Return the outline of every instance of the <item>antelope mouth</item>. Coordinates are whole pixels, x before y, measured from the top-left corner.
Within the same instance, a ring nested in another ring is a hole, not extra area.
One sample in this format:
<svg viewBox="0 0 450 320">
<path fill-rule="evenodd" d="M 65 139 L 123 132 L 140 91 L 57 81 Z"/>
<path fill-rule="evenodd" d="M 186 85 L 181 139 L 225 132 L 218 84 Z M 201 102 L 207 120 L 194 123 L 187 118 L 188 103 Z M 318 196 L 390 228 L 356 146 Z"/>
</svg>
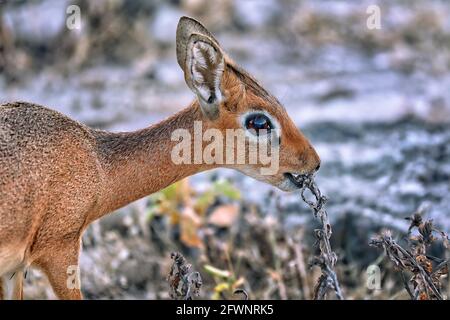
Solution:
<svg viewBox="0 0 450 320">
<path fill-rule="evenodd" d="M 309 175 L 296 173 L 287 172 L 285 173 L 284 174 L 284 178 L 285 177 L 293 184 L 298 188 L 303 188 L 304 184 L 305 181 L 308 176 Z"/>
</svg>

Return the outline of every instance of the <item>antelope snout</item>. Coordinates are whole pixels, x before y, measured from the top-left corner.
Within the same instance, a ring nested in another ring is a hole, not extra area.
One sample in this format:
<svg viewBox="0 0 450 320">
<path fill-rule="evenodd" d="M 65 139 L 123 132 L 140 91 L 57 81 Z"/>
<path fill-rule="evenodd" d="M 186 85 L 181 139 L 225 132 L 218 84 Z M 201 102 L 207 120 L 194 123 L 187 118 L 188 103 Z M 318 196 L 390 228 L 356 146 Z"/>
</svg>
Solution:
<svg viewBox="0 0 450 320">
<path fill-rule="evenodd" d="M 304 155 L 301 156 L 301 160 L 305 161 L 306 166 L 305 171 L 310 174 L 314 174 L 315 173 L 319 170 L 321 165 L 321 161 L 319 156 L 314 148 L 310 145 L 308 148 L 306 156 Z"/>
<path fill-rule="evenodd" d="M 318 163 L 315 169 L 315 172 L 319 171 L 321 164 L 321 162 L 319 158 Z"/>
</svg>

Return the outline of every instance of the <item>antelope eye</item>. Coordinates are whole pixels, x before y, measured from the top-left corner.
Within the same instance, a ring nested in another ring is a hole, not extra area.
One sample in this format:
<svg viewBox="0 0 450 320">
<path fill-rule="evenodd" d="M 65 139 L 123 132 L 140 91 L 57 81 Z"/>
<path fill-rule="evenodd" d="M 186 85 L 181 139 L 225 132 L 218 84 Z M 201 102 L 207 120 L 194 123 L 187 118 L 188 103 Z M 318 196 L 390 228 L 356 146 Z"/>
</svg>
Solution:
<svg viewBox="0 0 450 320">
<path fill-rule="evenodd" d="M 262 114 L 252 114 L 247 117 L 245 121 L 245 128 L 258 136 L 261 135 L 259 134 L 264 135 L 270 133 L 270 130 L 274 128 L 270 120 L 266 115 Z M 264 131 L 259 131 L 262 130 Z"/>
</svg>

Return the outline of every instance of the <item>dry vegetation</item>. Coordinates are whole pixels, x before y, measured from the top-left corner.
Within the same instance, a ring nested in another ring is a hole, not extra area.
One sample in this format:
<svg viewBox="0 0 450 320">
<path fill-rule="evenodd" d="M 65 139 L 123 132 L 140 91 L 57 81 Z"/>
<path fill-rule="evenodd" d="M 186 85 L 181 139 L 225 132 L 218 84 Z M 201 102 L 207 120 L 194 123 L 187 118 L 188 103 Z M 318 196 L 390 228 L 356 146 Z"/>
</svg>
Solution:
<svg viewBox="0 0 450 320">
<path fill-rule="evenodd" d="M 339 300 L 343 300 L 344 298 L 334 269 L 338 260 L 337 255 L 332 250 L 330 242 L 332 231 L 331 225 L 328 220 L 328 215 L 324 207 L 327 200 L 321 193 L 312 176 L 299 177 L 298 183 L 303 186 L 300 192 L 302 200 L 312 209 L 315 218 L 320 220 L 321 228 L 314 230 L 315 235 L 318 241 L 319 255 L 313 257 L 309 263 L 309 267 L 316 266 L 320 267 L 321 273 L 314 288 L 313 297 L 314 300 L 325 300 L 330 290 L 334 291 L 336 296 Z M 172 299 L 182 298 L 186 300 L 191 300 L 194 292 L 197 296 L 202 283 L 200 274 L 197 272 L 191 272 L 191 265 L 187 263 L 183 255 L 177 252 L 171 254 L 171 258 L 174 260 L 168 277 L 169 287 L 169 294 Z M 205 268 L 208 272 L 215 276 L 227 279 L 229 281 L 220 283 L 215 289 L 216 293 L 215 298 L 223 298 L 222 292 L 227 291 L 231 293 L 230 289 L 233 289 L 232 294 L 243 293 L 246 299 L 248 299 L 248 293 L 243 289 L 237 287 L 243 283 L 243 279 L 236 281 L 234 276 L 229 272 L 220 270 L 206 264 Z M 224 217 L 217 217 L 216 220 L 221 221 L 229 218 L 229 212 L 225 210 L 216 209 L 216 215 L 222 214 Z M 304 279 L 307 275 L 302 261 L 297 260 L 299 273 L 300 272 Z M 316 199 L 312 201 L 307 199 L 305 191 L 309 190 Z M 284 283 L 278 288 L 286 295 Z M 303 290 L 309 295 L 310 289 L 304 286 Z M 297 247 L 296 252 L 300 257 L 301 255 Z M 277 280 L 282 282 L 282 278 Z"/>
<path fill-rule="evenodd" d="M 443 300 L 444 298 L 442 291 L 445 279 L 448 278 L 449 270 L 449 260 L 433 256 L 428 253 L 430 247 L 434 244 L 437 239 L 433 234 L 438 233 L 442 241 L 444 248 L 449 249 L 449 239 L 446 233 L 435 228 L 431 220 L 423 221 L 421 212 L 416 212 L 413 216 L 406 218 L 411 222 L 406 239 L 407 247 L 403 249 L 392 237 L 391 232 L 387 231 L 383 232 L 380 236 L 371 240 L 371 245 L 377 247 L 384 249 L 388 258 L 393 262 L 396 268 L 401 275 L 406 290 L 412 299 L 417 300 Z M 408 282 L 406 279 L 404 273 L 408 273 L 412 275 Z M 418 230 L 417 236 L 412 234 L 412 230 Z"/>
<path fill-rule="evenodd" d="M 173 299 L 192 300 L 194 296 L 198 296 L 202 284 L 201 275 L 197 272 L 191 271 L 192 265 L 188 263 L 183 256 L 183 255 L 177 252 L 171 253 L 171 258 L 173 261 L 170 272 L 167 279 L 169 283 L 169 290 L 170 288 L 169 296 Z"/>
<path fill-rule="evenodd" d="M 317 238 L 320 251 L 320 255 L 313 258 L 310 265 L 316 265 L 320 267 L 322 273 L 318 280 L 314 290 L 314 300 L 323 300 L 330 289 L 334 290 L 336 297 L 340 300 L 344 299 L 337 276 L 334 269 L 338 260 L 336 253 L 331 248 L 330 240 L 332 233 L 332 228 L 328 218 L 328 215 L 324 207 L 327 200 L 321 193 L 313 178 L 314 177 L 300 177 L 303 187 L 301 190 L 301 196 L 303 200 L 313 211 L 314 217 L 319 219 L 321 223 L 321 229 L 314 230 Z M 305 193 L 307 189 L 311 191 L 315 199 L 315 202 L 307 200 Z"/>
<path fill-rule="evenodd" d="M 210 236 L 198 245 L 202 250 L 206 250 L 204 258 L 207 262 L 204 266 L 205 273 L 212 275 L 216 284 L 212 298 L 219 299 L 235 299 L 235 293 L 243 293 L 245 298 L 279 298 L 283 299 L 296 298 L 315 299 L 320 300 L 330 298 L 345 299 L 335 270 L 338 259 L 330 244 L 332 229 L 324 206 L 327 200 L 321 193 L 312 177 L 303 177 L 303 187 L 300 192 L 301 198 L 312 210 L 315 218 L 320 219 L 320 228 L 313 230 L 317 241 L 311 250 L 307 250 L 300 241 L 304 231 L 298 231 L 297 235 L 277 235 L 276 222 L 263 219 L 261 224 L 252 219 L 245 221 L 260 244 L 258 249 L 269 254 L 274 267 L 267 270 L 255 269 L 257 257 L 261 259 L 260 253 L 252 256 L 252 252 L 257 248 L 249 246 L 249 252 L 240 251 L 237 239 L 230 239 L 225 243 L 220 243 L 216 237 L 211 237 L 212 229 L 207 232 Z M 434 226 L 431 220 L 422 221 L 423 207 L 406 220 L 411 222 L 405 241 L 405 249 L 394 240 L 390 231 L 383 231 L 369 242 L 371 246 L 383 248 L 387 257 L 394 265 L 393 276 L 398 278 L 411 299 L 418 300 L 441 300 L 446 299 L 445 289 L 448 285 L 448 276 L 450 259 L 429 254 L 431 246 L 440 240 L 444 255 L 448 255 L 449 243 L 448 235 Z M 169 276 L 170 297 L 174 299 L 191 299 L 195 291 L 197 296 L 202 283 L 200 273 L 191 271 L 191 266 L 180 253 L 172 253 L 173 262 Z M 360 279 L 361 283 L 356 284 L 356 290 L 348 289 L 349 297 L 358 298 L 356 292 L 366 285 L 364 279 Z M 212 212 L 228 215 L 227 210 L 221 211 L 226 205 L 221 205 Z M 309 200 L 305 193 L 306 189 L 310 191 L 315 200 Z M 228 266 L 223 269 L 213 267 L 209 263 Z M 402 297 L 402 289 L 398 292 L 390 298 Z M 312 267 L 319 266 L 320 274 L 314 273 Z M 219 226 L 231 228 L 233 221 Z M 236 259 L 239 266 L 237 271 L 233 265 Z M 347 283 L 349 278 L 340 272 Z M 318 251 L 318 255 L 312 256 L 313 251 Z M 218 222 L 226 217 L 216 218 Z M 334 296 L 329 295 L 330 291 L 334 292 Z M 251 270 L 244 270 L 245 265 Z M 259 276 L 253 272 L 260 271 Z M 387 268 L 386 274 L 392 271 Z M 220 264 L 221 256 L 224 261 Z M 305 257 L 309 253 L 312 257 Z M 282 254 L 283 249 L 288 251 Z"/>
</svg>

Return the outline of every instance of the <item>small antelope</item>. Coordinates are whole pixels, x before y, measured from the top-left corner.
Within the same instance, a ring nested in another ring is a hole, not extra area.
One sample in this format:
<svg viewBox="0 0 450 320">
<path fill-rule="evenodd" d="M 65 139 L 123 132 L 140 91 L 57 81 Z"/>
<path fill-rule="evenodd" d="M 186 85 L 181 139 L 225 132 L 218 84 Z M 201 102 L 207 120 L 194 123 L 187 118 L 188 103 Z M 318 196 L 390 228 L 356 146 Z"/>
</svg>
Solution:
<svg viewBox="0 0 450 320">
<path fill-rule="evenodd" d="M 79 286 L 68 286 L 68 269 L 78 266 L 82 235 L 91 222 L 115 210 L 193 174 L 218 167 L 233 168 L 249 176 L 287 191 L 298 190 L 300 186 L 296 179 L 298 175 L 312 174 L 319 169 L 320 159 L 310 143 L 297 128 L 277 99 L 260 86 L 256 80 L 232 61 L 224 52 L 217 41 L 204 26 L 192 18 L 182 17 L 178 24 L 176 39 L 177 61 L 183 71 L 187 85 L 197 97 L 187 108 L 159 123 L 135 132 L 114 133 L 90 128 L 46 107 L 24 102 L 7 103 L 0 106 L 0 281 L 0 297 L 5 296 L 5 280 L 9 280 L 9 296 L 15 299 L 23 299 L 23 276 L 27 267 L 36 267 L 45 273 L 57 297 L 61 299 L 82 299 Z M 264 176 L 260 172 L 261 164 L 205 164 L 191 163 L 175 164 L 170 157 L 177 142 L 171 139 L 171 132 L 180 128 L 193 132 L 194 122 L 202 122 L 202 130 L 214 129 L 224 133 L 229 129 L 242 129 L 256 140 L 276 128 L 279 133 L 279 166 L 276 173 Z"/>
</svg>

